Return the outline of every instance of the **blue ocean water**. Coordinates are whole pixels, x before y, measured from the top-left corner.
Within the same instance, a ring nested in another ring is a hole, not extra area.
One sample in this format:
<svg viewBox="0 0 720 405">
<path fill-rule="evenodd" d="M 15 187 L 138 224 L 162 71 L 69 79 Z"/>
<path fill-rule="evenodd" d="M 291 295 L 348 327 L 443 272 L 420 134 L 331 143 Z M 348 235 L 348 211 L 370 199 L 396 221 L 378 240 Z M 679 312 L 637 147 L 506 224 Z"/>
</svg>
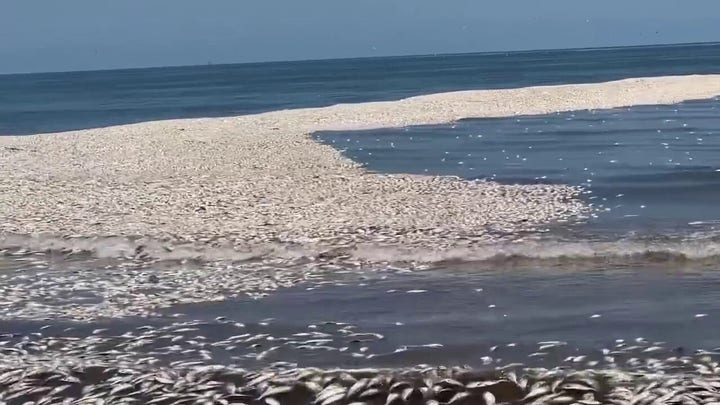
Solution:
<svg viewBox="0 0 720 405">
<path fill-rule="evenodd" d="M 468 179 L 486 179 L 515 184 L 555 183 L 582 186 L 585 190 L 582 197 L 596 208 L 590 229 L 618 234 L 639 233 L 665 235 L 718 231 L 720 225 L 720 97 L 709 100 L 684 102 L 676 105 L 638 106 L 606 110 L 565 112 L 547 115 L 465 120 L 453 124 L 348 132 L 329 132 L 318 134 L 319 139 L 340 149 L 350 158 L 363 164 L 371 171 L 459 176 Z"/>
<path fill-rule="evenodd" d="M 570 83 L 597 82 L 632 77 L 720 72 L 720 44 L 703 44 L 620 48 L 402 57 L 364 59 L 205 66 L 36 74 L 0 75 L 0 135 L 27 134 L 97 127 L 161 119 L 235 115 L 281 109 L 381 100 L 388 100 L 429 93 L 456 90 L 518 87 Z"/>
</svg>

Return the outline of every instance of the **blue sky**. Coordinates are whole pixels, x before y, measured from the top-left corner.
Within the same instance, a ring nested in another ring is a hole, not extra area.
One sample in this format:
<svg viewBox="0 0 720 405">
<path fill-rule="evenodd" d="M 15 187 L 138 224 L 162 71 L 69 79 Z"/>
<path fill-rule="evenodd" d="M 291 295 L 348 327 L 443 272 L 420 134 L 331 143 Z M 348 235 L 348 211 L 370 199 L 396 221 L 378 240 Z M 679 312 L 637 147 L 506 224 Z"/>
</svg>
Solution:
<svg viewBox="0 0 720 405">
<path fill-rule="evenodd" d="M 720 41 L 720 0 L 611 0 L 597 1 L 575 0 L 505 0 L 499 1 L 465 0 L 59 0 L 0 0 L 0 73 L 77 70 L 263 61 L 531 49 L 633 45 L 640 44 Z"/>
</svg>

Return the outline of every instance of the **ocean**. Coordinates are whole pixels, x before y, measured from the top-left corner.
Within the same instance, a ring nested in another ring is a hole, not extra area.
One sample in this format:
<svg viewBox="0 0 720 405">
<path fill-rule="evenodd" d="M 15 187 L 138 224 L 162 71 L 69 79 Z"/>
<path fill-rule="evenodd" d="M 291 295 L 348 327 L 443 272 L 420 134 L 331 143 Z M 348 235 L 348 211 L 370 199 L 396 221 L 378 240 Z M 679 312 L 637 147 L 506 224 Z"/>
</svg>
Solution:
<svg viewBox="0 0 720 405">
<path fill-rule="evenodd" d="M 335 104 L 398 99 L 415 95 L 459 90 L 508 88 L 558 84 L 599 82 L 632 77 L 716 73 L 720 64 L 720 43 L 622 48 L 449 55 L 205 66 L 36 74 L 0 75 L 0 135 L 41 133 L 106 126 L 162 119 L 237 115 L 283 109 L 324 106 Z"/>
<path fill-rule="evenodd" d="M 257 369 L 280 363 L 303 367 L 405 367 L 421 364 L 490 368 L 509 363 L 547 367 L 622 368 L 652 370 L 655 359 L 699 353 L 716 357 L 720 339 L 715 332 L 720 325 L 720 147 L 720 98 L 667 105 L 564 112 L 539 116 L 465 120 L 441 125 L 318 133 L 314 138 L 334 147 L 372 172 L 441 175 L 514 184 L 568 184 L 582 187 L 581 198 L 596 209 L 585 222 L 549 224 L 535 233 L 507 236 L 507 242 L 465 255 L 460 251 L 417 269 L 393 265 L 369 270 L 358 265 L 291 282 L 265 297 L 238 295 L 201 303 L 178 303 L 157 316 L 82 321 L 36 315 L 49 308 L 103 308 L 105 300 L 132 306 L 132 299 L 112 292 L 118 282 L 147 297 L 172 292 L 135 283 L 140 279 L 178 272 L 190 284 L 197 269 L 211 265 L 227 273 L 243 263 L 205 263 L 196 258 L 140 261 L 85 252 L 70 256 L 67 251 L 30 252 L 17 245 L 0 250 L 0 290 L 23 301 L 4 303 L 0 313 L 0 330 L 12 344 L 38 340 L 39 331 L 70 342 L 101 336 L 116 342 L 92 350 L 126 349 L 155 358 L 163 365 L 180 358 Z M 26 135 L 175 118 L 228 116 L 276 110 L 394 99 L 435 92 L 597 82 L 634 77 L 720 73 L 720 43 L 666 46 L 407 57 L 13 75 L 0 76 L 0 135 Z M 171 343 L 137 345 L 122 335 L 138 328 L 166 334 L 193 333 Z M 285 268 L 270 262 L 266 282 L 284 282 Z M 56 294 L 42 294 L 60 283 Z M 298 258 L 297 267 L 309 264 Z"/>
</svg>

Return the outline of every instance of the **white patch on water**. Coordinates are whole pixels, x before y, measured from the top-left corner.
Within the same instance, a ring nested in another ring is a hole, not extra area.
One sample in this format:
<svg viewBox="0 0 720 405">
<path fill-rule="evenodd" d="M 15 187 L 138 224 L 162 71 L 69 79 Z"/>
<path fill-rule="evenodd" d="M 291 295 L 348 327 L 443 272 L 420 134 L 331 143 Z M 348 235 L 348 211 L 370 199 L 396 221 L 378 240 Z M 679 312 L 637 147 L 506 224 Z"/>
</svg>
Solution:
<svg viewBox="0 0 720 405">
<path fill-rule="evenodd" d="M 708 237 L 708 239 L 698 239 L 667 241 L 620 240 L 603 242 L 597 241 L 580 241 L 576 242 L 544 240 L 497 244 L 467 248 L 455 248 L 439 250 L 403 248 L 401 247 L 359 246 L 351 252 L 354 258 L 377 262 L 389 261 L 434 263 L 441 262 L 469 262 L 500 261 L 513 258 L 536 259 L 542 260 L 551 259 L 567 259 L 571 260 L 598 259 L 605 257 L 614 257 L 618 258 L 629 257 L 654 256 L 658 259 L 666 258 L 670 260 L 699 260 L 720 257 L 720 241 Z"/>
<path fill-rule="evenodd" d="M 311 260 L 339 258 L 346 261 L 380 263 L 450 264 L 455 263 L 489 263 L 496 267 L 502 267 L 516 263 L 548 262 L 577 263 L 608 260 L 617 262 L 627 260 L 654 263 L 685 261 L 707 261 L 720 263 L 720 238 L 699 233 L 682 238 L 648 239 L 633 237 L 603 241 L 582 240 L 572 241 L 554 239 L 550 237 L 467 247 L 436 249 L 421 247 L 387 246 L 365 243 L 339 249 L 313 243 L 299 244 L 264 243 L 240 248 L 229 246 L 213 246 L 205 244 L 175 243 L 144 238 L 104 237 L 84 238 L 80 237 L 66 238 L 47 236 L 4 236 L 0 238 L 0 249 L 6 249 L 8 254 L 24 254 L 37 251 L 70 254 L 88 254 L 100 258 L 135 258 L 176 261 L 187 260 L 237 262 L 268 259 L 289 261 L 301 259 Z M 408 291 L 416 294 L 421 291 Z"/>
</svg>

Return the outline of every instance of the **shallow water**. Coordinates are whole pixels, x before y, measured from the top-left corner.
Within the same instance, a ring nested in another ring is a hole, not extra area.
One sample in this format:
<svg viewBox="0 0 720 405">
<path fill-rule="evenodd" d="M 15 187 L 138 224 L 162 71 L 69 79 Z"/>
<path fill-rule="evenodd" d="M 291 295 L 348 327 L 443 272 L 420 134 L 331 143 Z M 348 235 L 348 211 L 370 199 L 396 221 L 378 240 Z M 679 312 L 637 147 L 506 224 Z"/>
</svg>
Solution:
<svg viewBox="0 0 720 405">
<path fill-rule="evenodd" d="M 522 184 L 547 183 L 571 184 L 584 187 L 582 198 L 598 209 L 587 223 L 549 226 L 544 233 L 515 243 L 495 247 L 495 257 L 488 252 L 481 261 L 469 254 L 438 266 L 437 271 L 379 282 L 361 292 L 327 291 L 323 302 L 320 295 L 304 298 L 320 307 L 331 307 L 352 320 L 355 312 L 399 347 L 405 344 L 442 343 L 443 348 L 410 350 L 378 357 L 393 365 L 442 359 L 478 365 L 484 355 L 540 365 L 559 364 L 572 352 L 596 354 L 623 338 L 631 344 L 638 337 L 664 342 L 660 357 L 699 348 L 711 350 L 720 345 L 717 336 L 717 284 L 720 279 L 717 232 L 720 228 L 720 159 L 720 98 L 662 106 L 644 106 L 607 110 L 567 112 L 542 116 L 467 120 L 445 125 L 316 134 L 319 140 L 342 150 L 344 154 L 375 172 L 449 175 Z M 557 353 L 527 359 L 542 340 L 568 341 Z M 403 293 L 409 289 L 427 290 L 416 294 Z M 501 345 L 497 352 L 488 353 L 493 345 Z M 401 327 L 393 326 L 394 321 L 404 322 Z M 297 292 L 298 307 L 303 294 Z"/>
<path fill-rule="evenodd" d="M 377 172 L 453 175 L 469 179 L 486 179 L 518 184 L 551 183 L 569 184 L 585 187 L 584 198 L 598 209 L 589 231 L 619 234 L 677 235 L 684 236 L 695 234 L 713 235 L 720 227 L 720 159 L 720 98 L 662 106 L 643 106 L 606 110 L 567 112 L 542 116 L 465 120 L 452 124 L 366 131 L 320 133 L 317 138 L 344 151 L 345 155 Z"/>
<path fill-rule="evenodd" d="M 628 346 L 637 345 L 636 338 L 646 339 L 641 348 L 613 356 L 619 365 L 631 358 L 661 358 L 694 353 L 696 349 L 713 350 L 720 345 L 720 338 L 709 332 L 720 328 L 720 273 L 716 271 L 660 271 L 652 269 L 565 272 L 541 269 L 511 273 L 444 269 L 434 271 L 374 276 L 337 285 L 300 286 L 284 290 L 261 300 L 237 299 L 221 303 L 178 306 L 166 312 L 184 314 L 173 318 L 98 321 L 89 323 L 12 321 L 0 321 L 0 330 L 27 334 L 46 324 L 55 325 L 42 331 L 48 336 L 88 336 L 94 328 L 110 328 L 102 336 L 116 336 L 144 325 L 160 328 L 180 322 L 194 321 L 198 330 L 186 335 L 185 341 L 199 335 L 209 344 L 243 333 L 271 335 L 226 351 L 227 344 L 212 349 L 212 362 L 262 368 L 279 360 L 294 363 L 300 366 L 399 367 L 421 364 L 464 364 L 481 367 L 518 362 L 536 366 L 552 366 L 572 363 L 565 360 L 568 356 L 588 355 L 581 361 L 603 361 L 602 348 L 615 349 L 617 339 L 624 339 Z M 310 332 L 323 332 L 327 341 L 307 344 L 318 349 L 309 349 L 299 343 L 318 337 L 301 336 Z M 541 341 L 563 341 L 566 345 L 544 350 L 545 356 L 536 355 Z M 368 336 L 354 337 L 337 331 L 352 324 L 356 333 L 380 333 L 382 337 Z M 181 358 L 176 353 L 159 356 L 168 362 Z M 158 350 L 166 344 L 148 345 L 143 351 Z M 273 351 L 258 360 L 257 355 L 274 346 Z M 643 352 L 660 341 L 657 351 Z M 226 317 L 228 321 L 216 322 L 218 316 Z M 194 354 L 184 354 L 189 361 Z"/>
<path fill-rule="evenodd" d="M 347 322 L 359 325 L 362 329 L 383 334 L 384 340 L 373 348 L 373 357 L 362 362 L 369 365 L 404 366 L 427 362 L 480 365 L 482 356 L 500 357 L 507 361 L 528 361 L 527 355 L 537 349 L 537 342 L 559 340 L 569 342 L 564 355 L 576 348 L 585 353 L 612 346 L 615 339 L 633 340 L 638 337 L 667 342 L 669 348 L 682 347 L 690 352 L 696 348 L 712 349 L 720 345 L 720 338 L 702 332 L 716 329 L 720 324 L 720 295 L 716 287 L 720 281 L 718 272 L 657 272 L 652 269 L 564 273 L 538 270 L 516 274 L 496 273 L 452 272 L 444 269 L 436 272 L 401 276 L 369 281 L 363 286 L 327 287 L 307 291 L 300 288 L 282 292 L 261 302 L 229 303 L 215 307 L 187 308 L 183 311 L 194 318 L 209 317 L 215 313 L 256 322 L 266 318 L 275 318 L 270 326 L 288 325 L 299 329 L 325 321 Z M 443 344 L 439 348 L 419 347 L 396 353 L 392 353 L 403 346 L 434 344 Z M 319 356 L 314 364 L 331 365 L 337 356 Z M 490 354 L 489 347 L 517 343 L 517 348 L 506 347 Z M 696 314 L 710 314 L 697 319 Z"/>
</svg>

